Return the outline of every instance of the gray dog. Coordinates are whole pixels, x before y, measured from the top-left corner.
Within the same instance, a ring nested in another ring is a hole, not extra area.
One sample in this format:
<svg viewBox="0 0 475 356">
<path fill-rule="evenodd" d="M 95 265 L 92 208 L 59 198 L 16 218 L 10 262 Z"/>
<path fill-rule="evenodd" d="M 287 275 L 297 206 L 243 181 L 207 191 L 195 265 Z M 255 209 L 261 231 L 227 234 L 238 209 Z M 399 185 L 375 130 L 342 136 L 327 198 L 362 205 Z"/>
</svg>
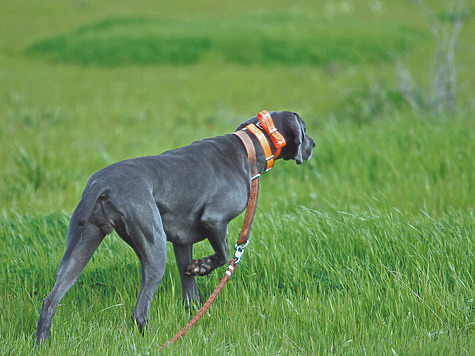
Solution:
<svg viewBox="0 0 475 356">
<path fill-rule="evenodd" d="M 119 236 L 134 249 L 141 263 L 141 287 L 132 317 L 141 331 L 148 323 L 149 310 L 152 298 L 164 274 L 167 255 L 166 250 L 166 241 L 172 241 L 181 280 L 183 296 L 186 306 L 192 301 L 198 302 L 200 297 L 194 277 L 208 274 L 228 261 L 230 255 L 227 240 L 227 227 L 229 222 L 243 212 L 246 207 L 250 193 L 251 171 L 244 145 L 236 135 L 229 134 L 194 142 L 187 146 L 165 152 L 159 155 L 136 158 L 115 163 L 96 172 L 89 180 L 78 204 L 72 215 L 68 230 L 66 250 L 58 268 L 56 282 L 50 294 L 44 299 L 37 330 L 37 345 L 48 338 L 52 320 L 61 299 L 73 285 L 104 237 L 115 229 Z M 311 157 L 315 144 L 306 134 L 306 125 L 298 115 L 291 112 L 270 112 L 276 127 L 288 143 L 283 148 L 279 157 L 286 160 L 293 159 L 299 164 Z M 208 239 L 215 251 L 214 255 L 197 260 L 192 259 L 193 244 L 203 240 Z M 263 172 L 266 166 L 264 152 L 255 136 L 249 133 L 256 150 L 258 169 Z M 257 124 L 257 116 L 238 126 L 238 131 L 251 123 Z"/>
</svg>

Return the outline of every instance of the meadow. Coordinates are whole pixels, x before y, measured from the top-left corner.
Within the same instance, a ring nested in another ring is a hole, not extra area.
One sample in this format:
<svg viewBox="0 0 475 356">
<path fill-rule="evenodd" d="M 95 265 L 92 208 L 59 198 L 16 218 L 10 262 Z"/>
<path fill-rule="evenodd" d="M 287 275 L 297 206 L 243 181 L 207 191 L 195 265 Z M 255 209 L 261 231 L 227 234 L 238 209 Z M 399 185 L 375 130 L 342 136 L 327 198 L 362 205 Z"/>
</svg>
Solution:
<svg viewBox="0 0 475 356">
<path fill-rule="evenodd" d="M 51 290 L 64 249 L 69 218 L 90 175 L 106 165 L 127 158 L 158 153 L 204 138 L 232 132 L 239 124 L 262 109 L 298 111 L 317 144 L 312 160 L 298 167 L 294 162 L 277 161 L 274 169 L 262 177 L 260 199 L 249 246 L 236 273 L 201 321 L 182 340 L 166 349 L 163 354 L 312 354 L 469 355 L 475 350 L 474 215 L 473 173 L 475 160 L 473 31 L 475 10 L 466 3 L 463 12 L 464 24 L 457 47 L 458 81 L 457 110 L 436 115 L 428 106 L 434 45 L 430 25 L 412 1 L 289 1 L 231 2 L 207 0 L 196 2 L 54 0 L 36 1 L 1 1 L 0 28 L 0 354 L 157 354 L 158 348 L 193 317 L 182 305 L 180 283 L 170 245 L 165 276 L 153 300 L 150 318 L 151 329 L 142 337 L 130 319 L 139 289 L 140 266 L 134 252 L 114 233 L 107 237 L 62 302 L 53 321 L 49 343 L 35 351 L 33 345 L 42 300 Z M 197 281 L 203 301 L 211 294 L 224 272 L 224 267 Z M 426 2 L 442 24 L 450 25 L 452 14 L 441 0 Z M 409 101 L 398 76 L 410 72 L 418 94 Z M 234 246 L 243 216 L 230 223 L 229 244 Z M 207 241 L 195 245 L 195 259 L 212 253 Z"/>
</svg>

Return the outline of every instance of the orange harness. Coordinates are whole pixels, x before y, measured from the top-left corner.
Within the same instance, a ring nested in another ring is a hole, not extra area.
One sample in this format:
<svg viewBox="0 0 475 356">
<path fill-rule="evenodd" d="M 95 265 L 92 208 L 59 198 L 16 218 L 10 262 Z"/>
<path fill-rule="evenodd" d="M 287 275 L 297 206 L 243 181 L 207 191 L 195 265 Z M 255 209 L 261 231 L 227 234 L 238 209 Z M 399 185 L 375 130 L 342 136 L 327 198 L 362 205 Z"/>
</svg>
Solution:
<svg viewBox="0 0 475 356">
<path fill-rule="evenodd" d="M 236 251 L 235 258 L 237 264 L 243 252 L 248 243 L 249 236 L 256 209 L 259 190 L 259 179 L 260 174 L 256 164 L 256 155 L 254 146 L 249 136 L 244 131 L 248 131 L 254 134 L 258 140 L 264 152 L 267 161 L 265 172 L 271 169 L 274 163 L 274 159 L 278 158 L 282 148 L 286 145 L 286 141 L 280 132 L 276 129 L 271 115 L 265 110 L 260 112 L 257 116 L 259 122 L 257 125 L 251 124 L 247 125 L 244 129 L 233 133 L 238 136 L 244 144 L 251 167 L 251 189 L 244 221 L 238 241 L 235 247 Z M 262 130 L 271 138 L 276 150 L 273 154 L 268 140 Z"/>
<path fill-rule="evenodd" d="M 259 142 L 264 152 L 266 159 L 267 164 L 265 172 L 269 171 L 273 167 L 274 161 L 280 154 L 281 150 L 286 144 L 285 140 L 281 133 L 277 130 L 275 126 L 272 118 L 269 112 L 263 109 L 257 116 L 259 122 L 257 125 L 251 124 L 247 125 L 243 130 L 247 130 L 255 135 Z M 269 136 L 275 148 L 275 153 L 273 154 L 268 140 L 264 132 Z"/>
</svg>

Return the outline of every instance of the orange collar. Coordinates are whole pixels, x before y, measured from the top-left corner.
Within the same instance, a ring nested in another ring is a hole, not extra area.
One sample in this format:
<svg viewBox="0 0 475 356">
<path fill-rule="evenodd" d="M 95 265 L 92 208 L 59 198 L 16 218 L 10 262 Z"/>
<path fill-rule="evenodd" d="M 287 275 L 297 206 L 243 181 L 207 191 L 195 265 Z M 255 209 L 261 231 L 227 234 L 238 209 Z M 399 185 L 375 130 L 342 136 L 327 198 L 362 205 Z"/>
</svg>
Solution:
<svg viewBox="0 0 475 356">
<path fill-rule="evenodd" d="M 286 142 L 282 134 L 277 130 L 275 126 L 272 118 L 270 114 L 266 110 L 262 110 L 257 116 L 259 122 L 257 125 L 251 124 L 247 125 L 243 130 L 247 130 L 254 134 L 258 140 L 264 152 L 266 159 L 266 172 L 272 168 L 274 163 L 274 159 L 277 159 L 280 154 L 281 150 L 286 144 Z M 264 132 L 269 136 L 276 150 L 274 155 L 272 151 L 269 142 Z"/>
</svg>

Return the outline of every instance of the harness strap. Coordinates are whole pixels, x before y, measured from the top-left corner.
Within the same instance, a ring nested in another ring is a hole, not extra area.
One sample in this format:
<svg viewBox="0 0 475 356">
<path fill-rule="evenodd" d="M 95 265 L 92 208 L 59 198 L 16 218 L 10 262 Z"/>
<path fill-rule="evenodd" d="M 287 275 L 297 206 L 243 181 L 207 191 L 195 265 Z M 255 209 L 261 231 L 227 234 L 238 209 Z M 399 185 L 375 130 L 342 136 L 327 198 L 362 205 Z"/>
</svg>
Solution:
<svg viewBox="0 0 475 356">
<path fill-rule="evenodd" d="M 263 150 L 266 160 L 266 167 L 265 172 L 269 171 L 273 166 L 275 159 L 279 157 L 282 147 L 286 146 L 286 141 L 281 133 L 277 130 L 275 126 L 272 118 L 269 112 L 264 110 L 257 115 L 258 121 L 257 125 L 253 124 L 248 125 L 242 130 L 246 130 L 252 133 L 258 140 Z M 275 154 L 273 154 L 268 140 L 264 132 L 268 135 L 275 148 Z"/>
<path fill-rule="evenodd" d="M 258 178 L 260 174 L 259 173 L 257 166 L 256 157 L 256 153 L 254 145 L 251 140 L 249 136 L 242 130 L 232 133 L 237 136 L 241 139 L 241 140 L 245 147 L 251 170 L 251 179 L 254 180 L 254 178 Z"/>
<path fill-rule="evenodd" d="M 251 189 L 248 201 L 247 208 L 243 224 L 239 238 L 236 245 L 243 245 L 247 243 L 249 238 L 252 224 L 256 212 L 259 190 L 259 177 L 260 175 L 257 168 L 256 159 L 256 154 L 254 146 L 249 136 L 243 131 L 238 131 L 233 133 L 240 138 L 244 145 L 246 149 L 247 155 L 250 163 L 251 169 Z"/>
<path fill-rule="evenodd" d="M 270 137 L 276 149 L 275 158 L 279 157 L 282 147 L 286 146 L 286 141 L 282 134 L 277 130 L 275 126 L 272 118 L 270 114 L 267 110 L 262 110 L 257 116 L 259 122 L 261 126 L 264 130 Z"/>
<path fill-rule="evenodd" d="M 249 130 L 252 133 L 256 136 L 264 152 L 266 159 L 266 172 L 269 171 L 272 167 L 274 163 L 274 156 L 272 153 L 272 151 L 268 141 L 264 134 L 257 126 L 253 124 L 248 124 L 245 129 Z"/>
</svg>

